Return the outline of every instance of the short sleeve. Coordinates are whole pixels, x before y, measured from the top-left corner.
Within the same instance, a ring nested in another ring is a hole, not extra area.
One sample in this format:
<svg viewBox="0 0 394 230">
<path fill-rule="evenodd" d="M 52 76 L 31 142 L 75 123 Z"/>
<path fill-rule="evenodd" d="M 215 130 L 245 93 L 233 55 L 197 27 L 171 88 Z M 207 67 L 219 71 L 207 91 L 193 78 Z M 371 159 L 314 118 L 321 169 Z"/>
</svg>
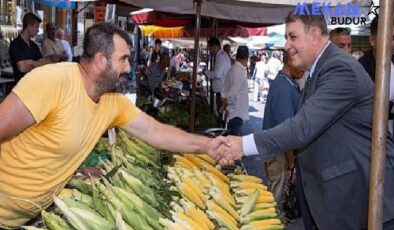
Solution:
<svg viewBox="0 0 394 230">
<path fill-rule="evenodd" d="M 34 118 L 37 124 L 44 120 L 48 115 L 52 111 L 53 111 L 62 99 L 61 93 L 62 77 L 53 65 L 49 65 L 43 67 L 34 69 L 23 77 L 14 88 L 12 91 L 15 93 L 30 112 Z"/>
<path fill-rule="evenodd" d="M 117 111 L 117 115 L 114 120 L 110 126 L 110 127 L 119 126 L 124 126 L 128 124 L 133 121 L 138 114 L 140 114 L 141 110 L 137 107 L 125 96 L 121 94 L 116 94 L 115 99 L 116 97 Z"/>
</svg>

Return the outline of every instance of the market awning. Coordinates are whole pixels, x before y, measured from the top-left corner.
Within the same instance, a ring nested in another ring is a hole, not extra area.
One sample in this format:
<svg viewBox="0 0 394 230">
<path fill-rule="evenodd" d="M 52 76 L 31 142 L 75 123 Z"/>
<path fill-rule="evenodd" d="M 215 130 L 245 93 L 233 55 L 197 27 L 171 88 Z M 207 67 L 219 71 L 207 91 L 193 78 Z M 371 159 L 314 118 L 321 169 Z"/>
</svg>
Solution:
<svg viewBox="0 0 394 230">
<path fill-rule="evenodd" d="M 76 7 L 76 5 L 74 1 L 66 0 L 55 0 L 57 1 L 49 0 L 34 0 L 34 3 L 42 4 L 44 5 L 56 7 L 60 8 L 71 9 L 75 9 Z"/>
<path fill-rule="evenodd" d="M 163 27 L 178 27 L 187 25 L 193 22 L 193 18 L 191 16 L 187 15 L 178 14 L 164 13 L 154 11 L 147 9 L 144 9 L 130 13 L 132 23 L 138 25 L 153 25 Z"/>
</svg>

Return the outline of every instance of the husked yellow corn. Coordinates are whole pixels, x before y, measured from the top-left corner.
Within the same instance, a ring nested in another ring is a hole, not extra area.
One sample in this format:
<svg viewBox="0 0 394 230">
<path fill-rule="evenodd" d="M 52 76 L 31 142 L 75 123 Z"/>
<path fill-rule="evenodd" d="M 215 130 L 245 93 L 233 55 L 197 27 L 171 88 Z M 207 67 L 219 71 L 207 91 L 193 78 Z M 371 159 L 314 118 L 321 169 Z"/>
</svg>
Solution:
<svg viewBox="0 0 394 230">
<path fill-rule="evenodd" d="M 226 221 L 230 221 L 231 222 L 235 225 L 237 225 L 237 221 L 224 209 L 217 204 L 216 203 L 214 200 L 208 200 L 206 204 L 208 209 L 214 212 L 222 214 Z"/>
<path fill-rule="evenodd" d="M 216 165 L 216 161 L 211 157 L 207 154 L 196 154 L 194 155 L 204 160 L 208 163 L 212 165 Z"/>
<path fill-rule="evenodd" d="M 249 182 L 254 183 L 261 184 L 263 183 L 262 179 L 255 176 L 239 174 L 239 175 L 234 174 L 230 174 L 229 177 L 232 180 L 243 182 Z"/>
<path fill-rule="evenodd" d="M 199 207 L 203 209 L 205 209 L 205 205 L 202 199 L 189 187 L 188 186 L 187 184 L 183 182 L 183 183 L 180 184 L 180 190 L 183 195 L 198 206 Z"/>
</svg>

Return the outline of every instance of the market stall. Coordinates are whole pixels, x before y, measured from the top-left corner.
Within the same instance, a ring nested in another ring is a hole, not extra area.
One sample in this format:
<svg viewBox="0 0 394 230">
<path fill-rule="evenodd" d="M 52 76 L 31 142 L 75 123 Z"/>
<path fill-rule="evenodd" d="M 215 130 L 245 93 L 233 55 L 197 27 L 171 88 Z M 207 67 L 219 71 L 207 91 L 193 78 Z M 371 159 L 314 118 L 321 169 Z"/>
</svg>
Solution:
<svg viewBox="0 0 394 230">
<path fill-rule="evenodd" d="M 96 146 L 94 151 L 101 152 L 110 151 L 110 159 L 104 154 L 94 162 L 90 161 L 90 166 L 101 167 L 101 177 L 97 177 L 78 175 L 69 181 L 66 188 L 61 191 L 54 199 L 55 205 L 41 212 L 42 222 L 36 222 L 35 227 L 25 225 L 24 229 L 49 229 L 53 230 L 64 229 L 94 230 L 99 229 L 108 230 L 112 229 L 125 230 L 133 229 L 137 230 L 160 229 L 174 230 L 179 229 L 186 230 L 241 229 L 245 230 L 263 226 L 273 229 L 285 229 L 272 194 L 268 191 L 259 178 L 242 174 L 239 169 L 231 170 L 222 170 L 215 166 L 215 161 L 206 154 L 192 154 L 174 155 L 156 149 L 137 139 L 128 136 L 122 132 L 118 132 L 115 145 L 110 145 L 107 139 L 101 139 Z"/>
</svg>

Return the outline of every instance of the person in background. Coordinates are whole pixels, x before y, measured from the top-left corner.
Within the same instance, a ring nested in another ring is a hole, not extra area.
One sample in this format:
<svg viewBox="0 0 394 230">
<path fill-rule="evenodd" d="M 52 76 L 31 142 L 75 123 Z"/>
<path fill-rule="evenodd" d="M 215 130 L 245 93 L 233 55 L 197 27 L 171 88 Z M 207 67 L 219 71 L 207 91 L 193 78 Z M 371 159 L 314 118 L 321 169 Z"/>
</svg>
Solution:
<svg viewBox="0 0 394 230">
<path fill-rule="evenodd" d="M 210 51 L 211 55 L 215 57 L 214 66 L 212 71 L 204 70 L 204 74 L 210 79 L 212 80 L 212 89 L 215 94 L 216 110 L 218 117 L 218 123 L 222 125 L 223 122 L 222 117 L 222 113 L 220 112 L 221 104 L 221 93 L 225 79 L 227 73 L 231 66 L 231 62 L 228 54 L 221 49 L 220 41 L 215 37 L 211 37 L 208 41 L 208 47 Z"/>
<path fill-rule="evenodd" d="M 338 27 L 330 31 L 329 37 L 330 41 L 334 43 L 336 45 L 341 49 L 348 53 L 351 53 L 352 45 L 351 33 L 351 29 L 346 27 Z"/>
<path fill-rule="evenodd" d="M 139 64 L 142 65 L 147 66 L 147 65 L 149 58 L 149 52 L 147 46 L 147 44 L 143 44 L 143 48 L 141 49 L 140 54 Z"/>
<path fill-rule="evenodd" d="M 225 44 L 223 47 L 224 53 L 225 51 L 228 55 L 230 59 L 231 63 L 232 66 L 236 61 L 237 60 L 232 57 L 231 45 L 229 44 Z"/>
<path fill-rule="evenodd" d="M 305 229 L 368 229 L 368 200 L 370 181 L 370 176 L 374 86 L 372 81 L 360 64 L 350 55 L 344 52 L 329 41 L 328 29 L 324 15 L 294 15 L 292 11 L 285 20 L 285 49 L 288 53 L 294 67 L 309 71 L 309 79 L 306 84 L 301 99 L 301 106 L 295 116 L 272 128 L 242 137 L 228 136 L 228 147 L 223 149 L 228 154 L 220 153 L 216 158 L 221 165 L 230 164 L 244 156 L 259 154 L 264 161 L 294 148 L 296 154 L 295 165 L 297 172 L 297 194 Z M 380 166 L 385 168 L 384 193 L 380 198 L 382 202 L 382 230 L 394 229 L 394 143 L 391 135 L 387 132 L 386 153 L 386 162 Z"/>
<path fill-rule="evenodd" d="M 247 76 L 248 52 L 248 46 L 239 46 L 237 50 L 236 61 L 231 67 L 227 73 L 221 93 L 222 99 L 222 105 L 221 110 L 222 112 L 226 110 L 228 114 L 227 117 L 228 120 L 227 125 L 227 133 L 230 135 L 242 136 L 242 132 L 243 122 L 249 119 L 249 108 Z"/>
<path fill-rule="evenodd" d="M 172 126 L 160 123 L 140 110 L 124 95 L 117 93 L 119 76 L 130 73 L 130 52 L 131 40 L 126 32 L 112 23 L 98 23 L 88 28 L 84 36 L 82 57 L 80 63 L 66 62 L 43 66 L 30 72 L 18 84 L 0 105 L 0 228 L 17 228 L 38 215 L 41 211 L 49 206 L 91 151 L 98 140 L 108 128 L 117 127 L 159 149 L 165 149 L 172 152 L 186 152 L 207 153 L 214 157 L 217 151 L 224 142 L 224 137 L 214 139 L 204 136 L 188 133 Z"/>
<path fill-rule="evenodd" d="M 180 69 L 181 64 L 183 61 L 183 56 L 181 51 L 178 47 L 174 49 L 174 53 L 170 60 L 170 69 L 171 67 L 175 68 L 175 71 L 179 71 Z"/>
<path fill-rule="evenodd" d="M 58 58 L 57 62 L 67 61 L 68 57 L 64 47 L 59 39 L 56 38 L 56 34 L 57 30 L 56 25 L 52 22 L 48 22 L 46 25 L 46 37 L 43 42 L 42 45 L 42 53 L 44 57 L 47 57 L 55 55 Z"/>
<path fill-rule="evenodd" d="M 44 59 L 42 55 L 40 49 L 34 41 L 30 40 L 37 35 L 39 26 L 42 21 L 39 17 L 32 13 L 26 13 L 23 18 L 23 23 L 22 32 L 10 43 L 9 50 L 9 54 L 14 76 L 15 84 L 17 84 L 24 75 L 29 72 L 35 68 L 49 63 L 58 61 L 60 59 L 55 55 L 49 56 Z"/>
<path fill-rule="evenodd" d="M 155 46 L 153 48 L 149 58 L 148 65 L 149 66 L 154 63 L 159 61 L 159 59 L 161 51 L 162 41 L 160 39 L 156 39 L 155 42 Z"/>
<path fill-rule="evenodd" d="M 254 81 L 254 95 L 253 99 L 255 102 L 260 101 L 258 100 L 264 101 L 263 95 L 262 94 L 262 90 L 267 90 L 269 84 L 268 83 L 267 75 L 268 73 L 268 66 L 265 61 L 264 54 L 256 64 L 253 75 Z"/>
<path fill-rule="evenodd" d="M 71 62 L 73 58 L 72 50 L 71 49 L 70 45 L 68 41 L 64 39 L 65 37 L 65 32 L 63 28 L 57 26 L 56 37 L 61 43 L 62 44 L 67 55 L 67 60 L 65 61 Z"/>
<path fill-rule="evenodd" d="M 375 58 L 376 54 L 377 38 L 378 24 L 379 18 L 375 17 L 372 21 L 370 27 L 370 32 L 369 41 L 371 48 L 371 50 L 358 60 L 367 72 L 374 83 L 375 82 L 376 60 Z M 388 119 L 389 117 L 388 126 L 390 131 L 393 135 L 393 118 L 394 110 L 393 112 L 394 104 L 394 68 L 393 59 L 392 57 L 391 66 L 390 80 L 389 95 L 389 112 Z M 394 53 L 394 46 L 392 47 L 392 56 Z M 393 30 L 394 28 L 394 20 L 393 22 Z M 394 29 L 393 31 L 393 37 L 394 35 Z M 394 44 L 394 39 L 393 41 L 393 46 Z"/>
<path fill-rule="evenodd" d="M 269 59 L 267 63 L 268 69 L 267 77 L 269 82 L 269 84 L 271 84 L 277 75 L 277 74 L 282 68 L 282 64 L 281 60 L 279 60 L 280 55 L 279 51 L 273 51 L 271 58 Z"/>
<path fill-rule="evenodd" d="M 159 87 L 161 83 L 167 76 L 168 67 L 170 66 L 170 61 L 169 54 L 165 52 L 161 52 L 163 53 L 160 53 L 159 62 L 152 63 L 148 68 L 147 71 L 147 78 L 149 87 L 152 92 L 157 88 Z"/>
<path fill-rule="evenodd" d="M 284 66 L 270 86 L 268 93 L 267 100 L 264 112 L 264 116 L 262 129 L 265 130 L 272 128 L 280 124 L 289 118 L 293 117 L 297 113 L 301 95 L 299 86 L 295 80 L 302 78 L 304 72 L 293 67 L 286 51 L 285 50 L 283 57 Z M 289 170 L 294 167 L 294 154 L 292 150 L 288 150 L 286 154 L 282 154 L 269 159 L 264 162 L 264 167 L 268 176 L 269 180 L 268 186 L 270 191 L 273 192 L 276 201 L 280 209 L 282 209 L 282 203 L 284 196 L 284 187 L 289 178 Z"/>
</svg>

